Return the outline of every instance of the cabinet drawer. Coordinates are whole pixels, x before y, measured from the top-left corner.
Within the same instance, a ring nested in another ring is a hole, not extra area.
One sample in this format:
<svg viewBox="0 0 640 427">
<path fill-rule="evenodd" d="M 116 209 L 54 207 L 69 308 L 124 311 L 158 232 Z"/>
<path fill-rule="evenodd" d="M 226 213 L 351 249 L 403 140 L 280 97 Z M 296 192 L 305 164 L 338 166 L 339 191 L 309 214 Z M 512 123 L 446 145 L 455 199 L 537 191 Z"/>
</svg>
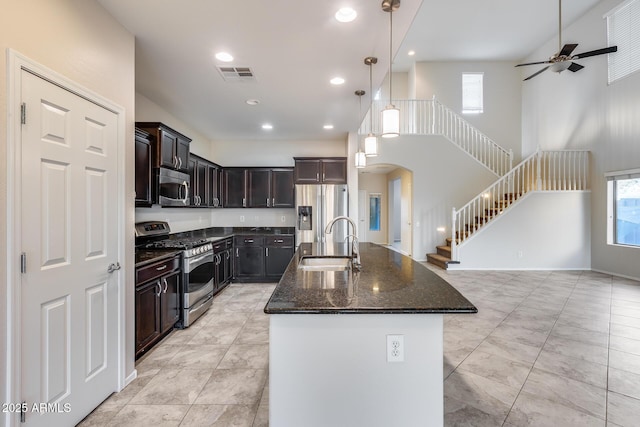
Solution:
<svg viewBox="0 0 640 427">
<path fill-rule="evenodd" d="M 236 246 L 263 246 L 264 244 L 264 237 L 262 236 L 236 236 L 235 239 Z"/>
<path fill-rule="evenodd" d="M 151 280 L 155 279 L 180 268 L 180 257 L 175 257 L 151 265 L 140 268 L 136 270 L 136 285 L 141 284 Z"/>
<path fill-rule="evenodd" d="M 266 246 L 277 247 L 288 247 L 294 245 L 294 236 L 287 236 L 277 235 L 275 236 L 269 236 L 265 238 L 266 242 Z"/>
<path fill-rule="evenodd" d="M 217 253 L 221 251 L 226 249 L 226 241 L 219 241 L 212 244 L 214 253 Z"/>
</svg>

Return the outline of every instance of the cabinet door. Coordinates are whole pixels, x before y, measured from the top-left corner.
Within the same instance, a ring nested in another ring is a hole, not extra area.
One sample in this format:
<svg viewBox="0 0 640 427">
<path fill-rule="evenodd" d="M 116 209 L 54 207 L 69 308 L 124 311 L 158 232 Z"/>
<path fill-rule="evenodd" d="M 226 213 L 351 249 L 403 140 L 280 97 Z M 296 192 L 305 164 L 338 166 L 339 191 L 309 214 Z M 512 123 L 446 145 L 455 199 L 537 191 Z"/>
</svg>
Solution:
<svg viewBox="0 0 640 427">
<path fill-rule="evenodd" d="M 294 202 L 295 194 L 293 170 L 289 169 L 273 169 L 271 177 L 271 207 L 284 208 L 295 207 Z"/>
<path fill-rule="evenodd" d="M 181 137 L 177 137 L 175 141 L 175 155 L 177 159 L 177 169 L 187 173 L 188 168 L 188 164 L 190 155 L 190 141 Z"/>
<path fill-rule="evenodd" d="M 161 317 L 159 300 L 160 302 L 159 294 L 161 291 L 161 286 L 157 280 L 143 285 L 136 287 L 135 298 L 135 311 L 136 319 L 135 330 L 136 356 L 143 352 L 149 344 L 153 342 L 161 333 Z"/>
<path fill-rule="evenodd" d="M 277 277 L 279 278 L 284 272 L 294 254 L 293 247 L 265 247 L 265 268 L 266 276 Z"/>
<path fill-rule="evenodd" d="M 262 208 L 271 206 L 271 197 L 270 193 L 271 183 L 271 173 L 269 169 L 247 169 L 248 179 L 248 186 L 247 186 L 249 198 L 248 207 L 253 207 Z"/>
<path fill-rule="evenodd" d="M 165 276 L 161 279 L 162 291 L 160 298 L 161 304 L 161 331 L 166 332 L 167 330 L 172 329 L 180 317 L 180 272 L 175 272 L 167 276 Z"/>
<path fill-rule="evenodd" d="M 198 194 L 198 200 L 197 202 L 198 206 L 208 206 L 208 168 L 206 163 L 200 160 L 196 161 L 196 169 L 197 179 L 195 184 L 192 183 L 192 187 L 194 188 L 194 194 Z"/>
<path fill-rule="evenodd" d="M 225 267 L 224 263 L 225 257 L 225 252 L 220 252 L 215 254 L 214 255 L 214 289 L 218 289 L 224 285 L 225 279 Z"/>
<path fill-rule="evenodd" d="M 295 175 L 295 184 L 319 184 L 320 182 L 321 163 L 319 159 L 295 159 L 295 167 L 294 171 Z"/>
<path fill-rule="evenodd" d="M 233 255 L 232 257 L 233 252 L 231 248 L 229 248 L 223 253 L 221 255 L 223 259 L 224 269 L 224 284 L 229 283 L 233 277 L 234 272 L 233 271 Z"/>
<path fill-rule="evenodd" d="M 167 167 L 175 169 L 178 164 L 175 149 L 177 142 L 177 136 L 162 129 L 160 132 L 159 161 L 159 166 L 163 167 Z M 188 163 L 185 163 L 185 168 L 188 168 Z"/>
<path fill-rule="evenodd" d="M 197 161 L 195 157 L 191 157 L 189 161 L 188 171 L 190 178 L 190 206 L 198 206 L 198 187 L 197 183 L 198 179 L 197 168 Z"/>
<path fill-rule="evenodd" d="M 322 167 L 321 182 L 328 184 L 347 184 L 347 170 L 346 159 L 322 159 Z"/>
<path fill-rule="evenodd" d="M 236 277 L 262 277 L 264 274 L 264 251 L 262 247 L 252 246 L 247 247 L 236 247 L 236 261 L 235 265 Z"/>
<path fill-rule="evenodd" d="M 136 130 L 135 143 L 135 206 L 151 206 L 153 202 L 152 197 L 152 151 L 150 136 L 147 134 Z"/>
<path fill-rule="evenodd" d="M 207 204 L 211 207 L 221 207 L 220 194 L 220 170 L 215 166 L 208 164 L 208 200 Z"/>
<path fill-rule="evenodd" d="M 225 169 L 223 173 L 224 174 L 223 183 L 224 187 L 223 202 L 224 207 L 231 208 L 235 208 L 246 207 L 245 184 L 245 169 Z"/>
</svg>

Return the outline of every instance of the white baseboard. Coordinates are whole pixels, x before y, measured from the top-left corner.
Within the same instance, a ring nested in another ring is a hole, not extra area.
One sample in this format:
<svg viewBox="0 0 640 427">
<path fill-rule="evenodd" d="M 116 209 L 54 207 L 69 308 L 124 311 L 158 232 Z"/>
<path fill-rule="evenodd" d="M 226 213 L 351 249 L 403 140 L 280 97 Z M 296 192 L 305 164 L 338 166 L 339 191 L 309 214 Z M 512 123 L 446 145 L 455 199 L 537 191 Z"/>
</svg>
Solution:
<svg viewBox="0 0 640 427">
<path fill-rule="evenodd" d="M 124 387 L 125 387 L 132 382 L 137 378 L 137 370 L 135 369 L 125 378 Z"/>
</svg>

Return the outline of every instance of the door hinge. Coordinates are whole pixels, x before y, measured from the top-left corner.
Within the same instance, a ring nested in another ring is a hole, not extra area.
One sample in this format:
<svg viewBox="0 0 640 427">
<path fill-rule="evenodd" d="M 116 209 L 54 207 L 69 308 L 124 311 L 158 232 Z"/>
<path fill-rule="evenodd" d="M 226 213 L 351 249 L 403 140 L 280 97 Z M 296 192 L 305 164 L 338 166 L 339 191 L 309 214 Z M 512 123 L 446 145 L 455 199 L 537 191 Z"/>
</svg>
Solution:
<svg viewBox="0 0 640 427">
<path fill-rule="evenodd" d="M 26 273 L 27 261 L 26 253 L 24 252 L 22 252 L 20 256 L 20 270 L 22 274 Z"/>
<path fill-rule="evenodd" d="M 20 410 L 20 423 L 25 423 L 26 421 L 26 413 L 27 405 L 26 401 L 24 401 L 21 403 Z"/>
<path fill-rule="evenodd" d="M 27 104 L 23 103 L 21 105 L 21 124 L 26 124 L 26 105 Z"/>
</svg>

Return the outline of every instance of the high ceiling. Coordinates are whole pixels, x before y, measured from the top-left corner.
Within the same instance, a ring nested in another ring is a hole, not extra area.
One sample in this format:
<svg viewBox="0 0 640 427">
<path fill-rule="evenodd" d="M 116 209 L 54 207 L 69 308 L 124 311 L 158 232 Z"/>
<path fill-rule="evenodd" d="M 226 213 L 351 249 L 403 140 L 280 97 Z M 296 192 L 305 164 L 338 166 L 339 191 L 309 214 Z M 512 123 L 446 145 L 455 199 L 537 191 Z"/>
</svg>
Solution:
<svg viewBox="0 0 640 427">
<path fill-rule="evenodd" d="M 374 90 L 383 80 L 389 68 L 389 14 L 381 10 L 381 0 L 300 0 L 296 1 L 266 0 L 96 0 L 136 37 L 136 90 L 211 140 L 301 140 L 316 141 L 345 138 L 348 132 L 356 130 L 369 102 L 369 93 L 362 98 L 362 110 L 354 91 L 369 88 L 369 68 L 362 62 L 366 56 L 376 56 L 379 62 L 373 66 Z M 558 4 L 556 0 L 402 0 L 400 9 L 393 14 L 394 70 L 407 70 L 414 61 L 521 60 L 546 41 L 557 36 Z M 564 0 L 563 5 L 563 21 L 567 26 L 600 0 Z M 226 82 L 216 66 L 249 67 L 254 78 Z M 348 5 L 359 13 L 352 23 L 340 23 L 334 17 L 335 11 Z M 220 62 L 213 56 L 219 51 L 229 52 L 235 57 L 231 63 Z M 344 85 L 332 86 L 328 80 L 337 76 L 345 78 Z M 269 122 L 274 129 L 264 131 L 260 126 Z M 261 103 L 252 106 L 245 102 L 255 98 Z M 332 130 L 323 129 L 326 124 L 334 125 Z M 417 53 L 411 57 L 406 54 L 410 49 Z"/>
</svg>

